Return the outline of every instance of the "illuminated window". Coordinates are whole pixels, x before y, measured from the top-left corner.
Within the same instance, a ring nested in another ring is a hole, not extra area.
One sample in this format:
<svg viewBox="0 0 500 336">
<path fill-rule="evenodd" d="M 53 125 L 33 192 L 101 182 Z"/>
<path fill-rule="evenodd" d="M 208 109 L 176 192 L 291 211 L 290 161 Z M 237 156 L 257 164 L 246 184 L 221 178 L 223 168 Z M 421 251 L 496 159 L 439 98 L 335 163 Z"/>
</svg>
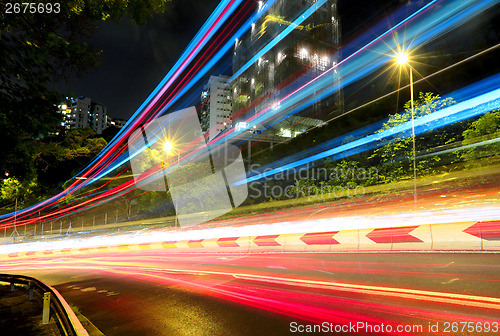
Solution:
<svg viewBox="0 0 500 336">
<path fill-rule="evenodd" d="M 303 59 L 307 57 L 308 56 L 308 52 L 307 49 L 303 48 L 302 48 L 300 52 L 300 58 Z"/>
</svg>

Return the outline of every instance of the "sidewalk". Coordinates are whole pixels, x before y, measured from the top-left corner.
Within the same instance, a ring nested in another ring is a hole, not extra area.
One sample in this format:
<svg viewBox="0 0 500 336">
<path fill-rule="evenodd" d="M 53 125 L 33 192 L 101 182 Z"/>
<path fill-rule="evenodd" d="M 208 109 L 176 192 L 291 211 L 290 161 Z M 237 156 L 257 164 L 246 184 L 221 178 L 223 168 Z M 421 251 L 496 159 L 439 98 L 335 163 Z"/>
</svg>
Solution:
<svg viewBox="0 0 500 336">
<path fill-rule="evenodd" d="M 35 335 L 40 336 L 57 336 L 61 334 L 53 318 L 51 318 L 49 324 L 45 325 L 42 324 L 42 296 L 36 291 L 34 291 L 34 300 L 28 300 L 28 290 L 22 286 L 15 286 L 15 292 L 11 291 L 10 285 L 0 285 L 0 324 L 2 331 L 2 335 L 31 336 Z"/>
</svg>

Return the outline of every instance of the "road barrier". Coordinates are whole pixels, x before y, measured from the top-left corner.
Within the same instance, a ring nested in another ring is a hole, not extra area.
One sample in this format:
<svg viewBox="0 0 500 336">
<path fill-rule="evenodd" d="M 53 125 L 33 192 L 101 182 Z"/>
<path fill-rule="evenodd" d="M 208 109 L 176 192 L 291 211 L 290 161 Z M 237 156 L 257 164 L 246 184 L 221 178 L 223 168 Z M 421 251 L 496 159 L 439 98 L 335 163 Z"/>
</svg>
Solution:
<svg viewBox="0 0 500 336">
<path fill-rule="evenodd" d="M 21 252 L 0 256 L 0 259 L 5 259 L 59 255 L 114 252 L 140 251 L 154 249 L 170 250 L 175 252 L 310 252 L 365 251 L 479 251 L 500 250 L 500 220 L 492 221 L 418 225 L 384 228 L 298 233 L 200 239 L 192 240 L 166 241 L 162 242 L 76 248 L 70 248 L 55 250 Z"/>
<path fill-rule="evenodd" d="M 51 311 L 56 317 L 56 321 L 59 325 L 62 332 L 68 336 L 88 336 L 89 334 L 80 322 L 78 318 L 69 305 L 56 289 L 35 278 L 22 275 L 0 274 L 0 282 L 10 283 L 12 289 L 16 283 L 29 286 L 29 300 L 33 299 L 33 289 L 37 289 L 43 296 L 43 309 L 42 316 L 43 324 L 47 324 L 49 320 Z"/>
</svg>

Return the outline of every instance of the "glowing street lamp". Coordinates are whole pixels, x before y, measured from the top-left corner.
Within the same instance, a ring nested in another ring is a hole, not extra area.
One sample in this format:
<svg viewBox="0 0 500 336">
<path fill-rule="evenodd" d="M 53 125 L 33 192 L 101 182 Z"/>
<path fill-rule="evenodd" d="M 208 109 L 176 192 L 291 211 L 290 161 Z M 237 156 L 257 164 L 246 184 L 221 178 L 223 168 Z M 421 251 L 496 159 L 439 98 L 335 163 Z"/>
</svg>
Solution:
<svg viewBox="0 0 500 336">
<path fill-rule="evenodd" d="M 414 204 L 416 207 L 417 198 L 416 175 L 416 146 L 415 139 L 414 116 L 414 105 L 413 83 L 412 68 L 409 62 L 408 53 L 400 53 L 396 55 L 396 60 L 397 64 L 401 67 L 408 65 L 409 67 L 410 89 L 410 100 L 411 110 L 412 132 L 413 154 L 413 164 L 414 186 Z"/>
<path fill-rule="evenodd" d="M 174 145 L 171 141 L 167 140 L 166 140 L 163 146 L 163 150 L 169 155 L 174 151 Z M 177 153 L 177 165 L 179 165 L 180 157 L 180 151 L 176 151 Z"/>
<path fill-rule="evenodd" d="M 401 53 L 396 56 L 396 62 L 400 65 L 406 65 L 408 62 L 408 55 L 405 53 Z"/>
<path fill-rule="evenodd" d="M 163 147 L 163 150 L 167 152 L 167 154 L 170 154 L 173 149 L 174 146 L 173 145 L 170 141 L 166 140 Z"/>
</svg>

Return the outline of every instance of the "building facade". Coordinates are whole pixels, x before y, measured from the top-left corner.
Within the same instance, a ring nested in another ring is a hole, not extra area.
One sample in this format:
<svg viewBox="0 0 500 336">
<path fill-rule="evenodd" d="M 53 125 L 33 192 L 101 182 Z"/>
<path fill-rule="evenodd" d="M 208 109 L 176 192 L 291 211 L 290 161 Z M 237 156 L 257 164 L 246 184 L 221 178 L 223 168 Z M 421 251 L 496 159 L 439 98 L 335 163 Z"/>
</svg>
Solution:
<svg viewBox="0 0 500 336">
<path fill-rule="evenodd" d="M 225 129 L 232 126 L 232 98 L 231 87 L 227 84 L 228 76 L 211 76 L 208 82 L 204 87 L 201 96 L 201 102 L 200 119 L 203 132 L 207 135 L 209 140 L 213 139 Z"/>
<path fill-rule="evenodd" d="M 68 106 L 68 111 L 65 115 L 64 126 L 66 130 L 69 130 L 79 128 L 91 127 L 97 134 L 101 134 L 103 130 L 107 127 L 107 112 L 106 107 L 101 104 L 91 101 L 91 98 L 87 97 L 80 97 L 71 100 L 71 105 Z"/>
<path fill-rule="evenodd" d="M 277 0 L 252 26 L 251 30 L 235 42 L 233 58 L 233 73 L 235 73 L 260 50 L 285 29 L 291 26 L 296 26 L 289 34 L 237 78 L 233 82 L 232 90 L 233 104 L 233 117 L 234 121 L 245 119 L 275 104 L 283 97 L 314 78 L 335 66 L 339 57 L 340 26 L 337 10 L 337 0 L 329 0 L 323 5 L 318 7 L 312 15 L 299 25 L 293 23 L 297 17 L 307 9 L 315 4 L 316 0 Z M 343 98 L 342 91 L 338 91 L 330 96 L 315 100 L 312 105 L 293 114 L 302 118 L 311 118 L 321 121 L 328 120 L 333 114 L 343 111 Z M 340 78 L 337 71 L 329 71 L 328 75 L 332 77 L 332 82 L 340 83 Z M 261 10 L 264 2 L 259 1 L 256 10 Z M 306 129 L 299 125 L 297 135 Z"/>
</svg>

